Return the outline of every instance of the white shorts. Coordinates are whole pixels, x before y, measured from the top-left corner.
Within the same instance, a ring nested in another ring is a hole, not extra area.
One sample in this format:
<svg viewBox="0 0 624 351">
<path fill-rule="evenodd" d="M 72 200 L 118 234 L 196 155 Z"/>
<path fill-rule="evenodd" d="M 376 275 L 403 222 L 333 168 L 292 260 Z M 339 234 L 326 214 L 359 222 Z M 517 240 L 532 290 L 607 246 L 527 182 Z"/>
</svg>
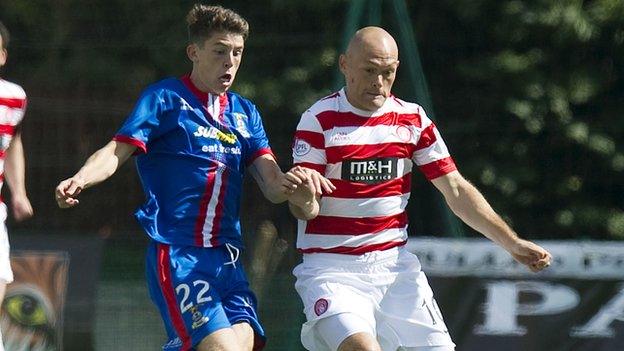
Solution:
<svg viewBox="0 0 624 351">
<path fill-rule="evenodd" d="M 335 351 L 342 340 L 355 333 L 365 331 L 376 337 L 383 350 L 394 351 L 401 347 L 444 346 L 455 346 L 451 339 L 425 275 L 422 271 L 418 258 L 403 247 L 382 251 L 376 251 L 357 256 L 336 254 L 318 253 L 304 255 L 303 262 L 296 267 L 293 272 L 297 279 L 295 287 L 303 302 L 307 321 L 302 327 L 301 340 L 304 347 L 309 350 L 320 351 Z M 318 320 L 343 313 L 356 315 L 359 322 L 347 323 L 344 331 L 338 331 L 344 335 L 330 346 L 326 340 L 332 340 L 321 335 L 315 326 Z"/>
<path fill-rule="evenodd" d="M 6 284 L 13 282 L 13 273 L 11 268 L 10 259 L 10 247 L 7 230 L 5 222 L 7 217 L 7 208 L 4 203 L 0 203 L 0 281 Z"/>
</svg>

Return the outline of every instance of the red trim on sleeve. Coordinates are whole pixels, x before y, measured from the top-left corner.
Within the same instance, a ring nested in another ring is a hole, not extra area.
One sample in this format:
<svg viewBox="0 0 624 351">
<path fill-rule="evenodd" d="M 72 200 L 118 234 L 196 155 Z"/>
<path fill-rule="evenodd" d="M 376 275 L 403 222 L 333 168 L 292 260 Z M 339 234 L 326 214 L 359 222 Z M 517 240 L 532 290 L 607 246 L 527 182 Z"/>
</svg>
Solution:
<svg viewBox="0 0 624 351">
<path fill-rule="evenodd" d="M 137 150 L 132 154 L 135 155 L 143 153 L 147 153 L 147 149 L 145 143 L 137 139 L 123 135 L 115 135 L 113 138 L 114 141 L 121 142 L 123 143 L 132 145 L 137 147 Z"/>
<path fill-rule="evenodd" d="M 252 164 L 258 157 L 268 154 L 272 156 L 276 161 L 277 159 L 277 158 L 274 154 L 270 148 L 261 148 L 248 159 L 247 164 L 248 166 Z"/>
<path fill-rule="evenodd" d="M 449 157 L 441 159 L 418 167 L 429 181 L 439 177 L 447 174 L 457 170 L 457 168 L 452 158 L 449 155 Z"/>
</svg>

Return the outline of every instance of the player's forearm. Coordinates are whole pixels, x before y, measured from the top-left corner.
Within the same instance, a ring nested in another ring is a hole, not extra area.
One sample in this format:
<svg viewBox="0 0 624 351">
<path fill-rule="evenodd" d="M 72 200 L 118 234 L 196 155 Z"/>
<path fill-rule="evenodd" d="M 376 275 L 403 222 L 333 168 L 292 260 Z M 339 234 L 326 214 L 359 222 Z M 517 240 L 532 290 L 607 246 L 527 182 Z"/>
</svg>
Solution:
<svg viewBox="0 0 624 351">
<path fill-rule="evenodd" d="M 518 238 L 516 234 L 492 208 L 480 192 L 471 184 L 466 180 L 462 178 L 457 182 L 455 190 L 449 195 L 445 195 L 446 200 L 451 210 L 468 225 L 499 245 L 508 250 L 515 244 Z"/>
<path fill-rule="evenodd" d="M 283 188 L 280 181 L 276 177 L 267 183 L 268 184 L 263 188 L 264 192 L 263 193 L 265 197 L 271 202 L 275 204 L 283 203 L 287 200 L 287 196 L 284 192 Z"/>
<path fill-rule="evenodd" d="M 18 133 L 12 141 L 7 153 L 5 163 L 5 176 L 11 192 L 14 197 L 22 196 L 26 197 L 25 180 L 25 162 L 23 148 L 20 135 Z"/>
<path fill-rule="evenodd" d="M 97 151 L 89 157 L 83 166 L 73 177 L 79 177 L 83 182 L 85 188 L 95 185 L 111 177 L 116 171 L 127 159 L 135 148 L 125 144 L 112 141 Z"/>
<path fill-rule="evenodd" d="M 320 208 L 319 204 L 317 199 L 313 199 L 301 205 L 294 204 L 294 203 L 289 201 L 289 209 L 292 215 L 296 218 L 302 220 L 310 220 L 314 218 L 318 215 Z"/>
</svg>

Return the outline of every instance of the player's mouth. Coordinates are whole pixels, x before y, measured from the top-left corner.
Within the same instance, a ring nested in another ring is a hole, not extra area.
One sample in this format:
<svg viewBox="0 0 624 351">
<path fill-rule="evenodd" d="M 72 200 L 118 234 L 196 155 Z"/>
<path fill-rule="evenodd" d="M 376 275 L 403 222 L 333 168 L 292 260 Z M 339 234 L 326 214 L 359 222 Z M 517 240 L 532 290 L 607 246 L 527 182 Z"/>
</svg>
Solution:
<svg viewBox="0 0 624 351">
<path fill-rule="evenodd" d="M 383 93 L 379 92 L 367 92 L 367 95 L 373 98 L 384 97 L 386 96 Z"/>
<path fill-rule="evenodd" d="M 230 83 L 232 79 L 232 74 L 225 74 L 219 77 L 220 82 L 225 83 Z"/>
</svg>

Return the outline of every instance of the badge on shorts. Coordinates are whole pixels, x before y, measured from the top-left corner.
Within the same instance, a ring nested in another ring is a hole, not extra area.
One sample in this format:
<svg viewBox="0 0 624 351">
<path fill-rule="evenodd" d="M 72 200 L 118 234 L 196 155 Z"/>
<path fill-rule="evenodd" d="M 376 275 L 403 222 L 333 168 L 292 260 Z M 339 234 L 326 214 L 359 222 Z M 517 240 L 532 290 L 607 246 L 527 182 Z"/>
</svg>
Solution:
<svg viewBox="0 0 624 351">
<path fill-rule="evenodd" d="M 314 310 L 317 316 L 319 316 L 327 311 L 329 303 L 327 299 L 322 298 L 318 300 L 317 300 L 314 306 Z"/>
<path fill-rule="evenodd" d="M 193 330 L 198 328 L 203 325 L 209 321 L 209 317 L 203 316 L 203 315 L 198 309 L 197 311 L 197 307 L 193 306 L 190 310 L 192 313 L 192 328 Z"/>
</svg>

